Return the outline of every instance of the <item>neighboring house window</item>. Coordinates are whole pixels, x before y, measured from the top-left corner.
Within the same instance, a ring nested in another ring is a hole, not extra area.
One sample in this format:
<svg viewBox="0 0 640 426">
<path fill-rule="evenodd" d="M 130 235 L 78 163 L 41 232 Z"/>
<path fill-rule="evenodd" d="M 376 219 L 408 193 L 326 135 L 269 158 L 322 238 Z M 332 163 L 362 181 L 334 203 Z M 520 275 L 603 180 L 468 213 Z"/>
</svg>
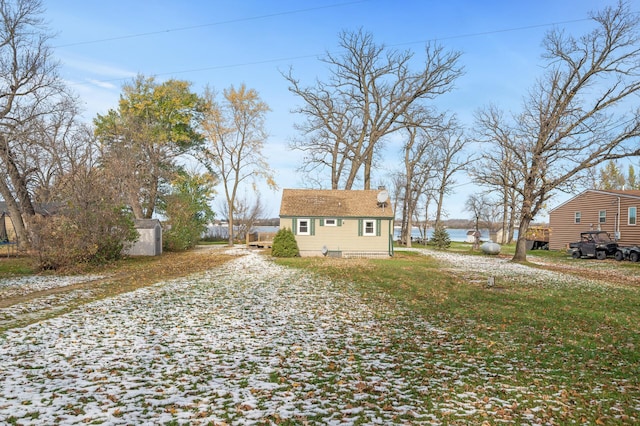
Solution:
<svg viewBox="0 0 640 426">
<path fill-rule="evenodd" d="M 599 213 L 599 223 L 602 224 L 606 223 L 606 210 L 600 210 Z"/>
<path fill-rule="evenodd" d="M 575 212 L 574 219 L 574 223 L 577 224 L 581 223 L 581 212 Z"/>
<path fill-rule="evenodd" d="M 326 218 L 328 219 L 324 219 L 324 225 L 327 226 L 337 226 L 337 221 L 336 219 L 332 219 Z"/>
<path fill-rule="evenodd" d="M 308 219 L 297 219 L 297 234 L 300 235 L 310 235 L 310 220 Z"/>
<path fill-rule="evenodd" d="M 628 212 L 628 225 L 636 225 L 636 220 L 637 208 L 635 207 L 629 207 Z"/>
</svg>

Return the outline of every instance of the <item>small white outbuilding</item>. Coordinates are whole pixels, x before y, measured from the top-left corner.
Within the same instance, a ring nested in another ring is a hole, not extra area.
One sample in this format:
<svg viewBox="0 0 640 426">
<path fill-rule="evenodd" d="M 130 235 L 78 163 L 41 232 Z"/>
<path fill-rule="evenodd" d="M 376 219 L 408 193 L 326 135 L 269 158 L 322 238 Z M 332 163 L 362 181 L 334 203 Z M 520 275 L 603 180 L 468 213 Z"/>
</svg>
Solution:
<svg viewBox="0 0 640 426">
<path fill-rule="evenodd" d="M 162 254 L 162 228 L 159 219 L 135 219 L 135 228 L 139 234 L 139 238 L 126 252 L 127 255 L 136 256 L 154 256 Z"/>
</svg>

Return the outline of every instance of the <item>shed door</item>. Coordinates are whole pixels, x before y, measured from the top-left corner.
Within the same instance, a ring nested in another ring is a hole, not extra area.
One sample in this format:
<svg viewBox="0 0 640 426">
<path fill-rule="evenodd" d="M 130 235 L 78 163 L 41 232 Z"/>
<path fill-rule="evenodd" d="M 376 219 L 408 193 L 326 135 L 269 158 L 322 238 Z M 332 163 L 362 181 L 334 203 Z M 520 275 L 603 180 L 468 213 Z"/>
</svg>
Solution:
<svg viewBox="0 0 640 426">
<path fill-rule="evenodd" d="M 154 255 L 158 255 L 162 253 L 162 230 L 161 226 L 157 226 L 156 225 L 154 234 L 155 240 L 155 250 Z"/>
</svg>

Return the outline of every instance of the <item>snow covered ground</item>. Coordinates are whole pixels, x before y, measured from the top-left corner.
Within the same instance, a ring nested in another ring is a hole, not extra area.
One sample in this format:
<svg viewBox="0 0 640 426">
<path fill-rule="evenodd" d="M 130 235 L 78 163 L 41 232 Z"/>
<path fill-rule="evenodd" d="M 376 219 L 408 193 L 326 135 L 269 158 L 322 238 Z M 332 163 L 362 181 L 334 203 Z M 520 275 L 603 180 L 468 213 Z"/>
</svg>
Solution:
<svg viewBox="0 0 640 426">
<path fill-rule="evenodd" d="M 533 268 L 523 264 L 510 262 L 509 259 L 491 256 L 473 256 L 460 254 L 452 252 L 427 249 L 406 249 L 404 250 L 416 251 L 436 258 L 455 271 L 464 273 L 472 280 L 481 277 L 482 282 L 486 282 L 486 277 L 491 276 L 497 279 L 507 279 L 512 283 L 521 283 L 529 286 L 550 287 L 559 286 L 564 288 L 568 286 L 580 288 L 587 288 L 591 291 L 604 291 L 613 284 L 607 282 L 594 280 L 544 269 Z M 531 255 L 528 261 L 537 262 Z M 604 265 L 601 261 L 598 265 Z"/>
<path fill-rule="evenodd" d="M 482 412 L 491 418 L 511 413 L 521 404 L 535 402 L 548 411 L 562 408 L 533 384 L 529 387 L 510 387 L 508 377 L 516 368 L 517 360 L 495 358 L 490 363 L 465 352 L 461 336 L 453 336 L 406 311 L 387 299 L 365 300 L 347 284 L 332 283 L 303 271 L 280 267 L 259 254 L 242 250 L 238 259 L 205 273 L 159 284 L 80 307 L 70 313 L 23 328 L 12 329 L 0 337 L 0 422 L 28 425 L 57 424 L 275 424 L 285 420 L 298 424 L 441 424 L 444 417 L 461 422 Z M 540 423 L 534 406 L 520 417 L 520 422 Z M 497 269 L 494 259 L 490 270 L 510 270 L 508 262 Z M 526 267 L 532 277 L 540 272 Z"/>
<path fill-rule="evenodd" d="M 70 276 L 66 277 L 52 276 L 27 276 L 25 277 L 0 279 L 0 298 L 25 295 L 33 292 L 72 285 L 76 283 L 85 282 L 103 278 L 103 276 Z"/>
</svg>

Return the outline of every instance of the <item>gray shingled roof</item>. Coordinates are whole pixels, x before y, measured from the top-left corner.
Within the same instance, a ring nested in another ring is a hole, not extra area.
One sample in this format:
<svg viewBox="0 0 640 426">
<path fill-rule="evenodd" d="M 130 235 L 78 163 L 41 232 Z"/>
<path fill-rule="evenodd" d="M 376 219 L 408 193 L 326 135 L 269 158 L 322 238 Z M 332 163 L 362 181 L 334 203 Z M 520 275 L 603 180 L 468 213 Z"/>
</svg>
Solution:
<svg viewBox="0 0 640 426">
<path fill-rule="evenodd" d="M 306 189 L 284 189 L 281 202 L 280 217 L 286 216 L 333 217 L 370 217 L 393 218 L 393 210 L 388 200 L 383 208 L 376 200 L 380 190 L 328 190 Z"/>
</svg>

